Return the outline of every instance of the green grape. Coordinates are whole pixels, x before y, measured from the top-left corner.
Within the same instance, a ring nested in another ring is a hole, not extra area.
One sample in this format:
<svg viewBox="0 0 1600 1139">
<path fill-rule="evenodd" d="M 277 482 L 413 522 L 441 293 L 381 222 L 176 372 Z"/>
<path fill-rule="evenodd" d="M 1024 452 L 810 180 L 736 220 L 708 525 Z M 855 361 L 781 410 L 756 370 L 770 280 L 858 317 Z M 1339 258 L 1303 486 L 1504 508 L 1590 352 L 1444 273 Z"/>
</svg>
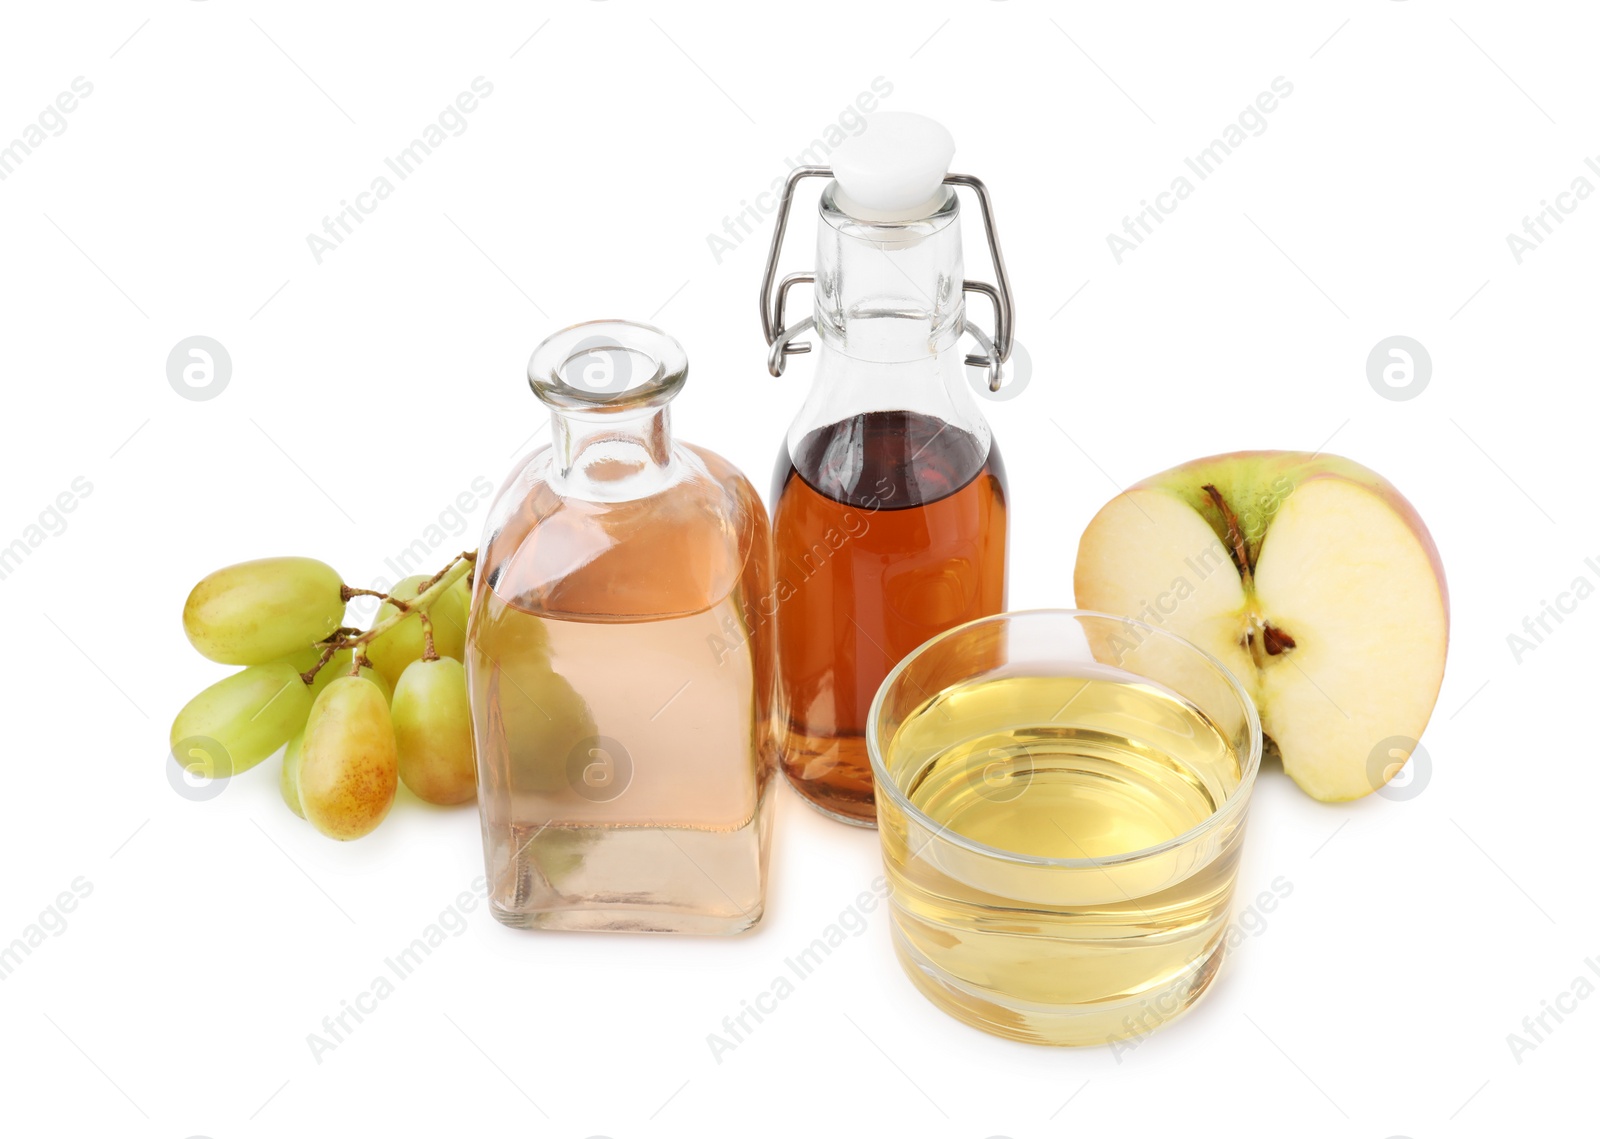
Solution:
<svg viewBox="0 0 1600 1139">
<path fill-rule="evenodd" d="M 416 796 L 432 804 L 449 805 L 470 801 L 476 793 L 475 757 L 465 669 L 456 659 L 443 657 L 433 660 L 418 660 L 406 667 L 395 690 L 390 714 L 396 736 L 399 777 Z"/>
<path fill-rule="evenodd" d="M 321 658 L 321 648 L 314 646 L 287 653 L 280 659 L 295 666 L 298 672 L 305 673 Z"/>
<path fill-rule="evenodd" d="M 450 591 L 458 598 L 462 613 L 466 614 L 470 618 L 473 599 L 473 585 L 471 580 L 472 574 L 468 573 L 452 584 Z M 465 642 L 464 636 L 465 627 L 463 627 L 463 646 Z M 441 650 L 441 655 L 447 655 Z"/>
<path fill-rule="evenodd" d="M 305 814 L 300 802 L 298 785 L 304 735 L 303 731 L 294 736 L 286 746 L 280 771 L 280 792 L 285 802 L 296 816 L 304 818 Z"/>
<path fill-rule="evenodd" d="M 517 740 L 516 750 L 504 752 L 504 761 L 512 767 L 512 784 L 539 793 L 563 792 L 570 787 L 567 765 L 575 747 L 599 731 L 587 700 L 555 669 L 549 648 L 549 633 L 544 621 L 520 616 L 514 621 L 487 619 L 489 623 L 477 633 L 477 650 L 485 665 L 480 694 L 490 717 L 484 727 L 493 741 Z"/>
<path fill-rule="evenodd" d="M 290 739 L 305 723 L 313 704 L 310 689 L 303 683 L 293 660 L 281 660 L 249 667 L 211 685 L 188 702 L 174 720 L 170 735 L 173 755 L 186 767 L 206 749 L 190 741 L 209 738 L 224 750 L 211 775 L 225 776 L 246 770 L 269 756 Z"/>
<path fill-rule="evenodd" d="M 345 612 L 341 579 L 332 567 L 311 558 L 279 557 L 246 562 L 220 569 L 201 580 L 191 592 L 184 607 L 183 622 L 188 639 L 203 656 L 223 663 L 251 665 L 269 662 L 322 640 L 340 626 Z"/>
<path fill-rule="evenodd" d="M 413 612 L 367 646 L 367 654 L 374 667 L 394 686 L 408 665 L 422 657 L 425 648 L 420 618 Z M 467 612 L 462 593 L 452 585 L 439 595 L 429 608 L 436 649 L 439 655 L 460 659 L 464 651 Z M 419 587 L 430 580 L 430 576 L 416 575 L 403 580 L 388 591 L 393 597 L 408 601 L 417 595 Z M 400 612 L 392 603 L 384 602 L 375 618 L 377 624 Z"/>
<path fill-rule="evenodd" d="M 344 649 L 336 652 L 324 666 L 319 670 L 314 679 L 312 689 L 313 698 L 319 695 L 333 680 L 350 674 L 352 650 Z M 382 693 L 387 704 L 392 698 L 392 685 L 369 664 L 361 669 L 360 675 L 376 684 Z M 321 657 L 319 653 L 312 656 L 312 664 Z"/>
<path fill-rule="evenodd" d="M 359 838 L 374 829 L 388 813 L 397 787 L 396 742 L 385 697 L 376 684 L 362 677 L 345 675 L 331 681 L 312 705 L 300 750 L 297 786 L 304 817 L 326 836 L 344 840 Z"/>
</svg>

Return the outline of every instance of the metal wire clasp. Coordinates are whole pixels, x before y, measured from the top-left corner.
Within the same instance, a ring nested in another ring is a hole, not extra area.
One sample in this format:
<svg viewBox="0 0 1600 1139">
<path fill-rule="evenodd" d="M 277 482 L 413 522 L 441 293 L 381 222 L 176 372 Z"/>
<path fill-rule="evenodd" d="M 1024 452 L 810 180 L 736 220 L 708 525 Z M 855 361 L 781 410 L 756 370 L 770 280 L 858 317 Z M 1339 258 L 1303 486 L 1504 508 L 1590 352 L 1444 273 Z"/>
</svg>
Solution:
<svg viewBox="0 0 1600 1139">
<path fill-rule="evenodd" d="M 792 200 L 799 181 L 811 177 L 833 178 L 832 168 L 822 166 L 800 166 L 791 171 L 786 180 L 777 211 L 760 294 L 762 326 L 769 350 L 768 368 L 771 375 L 781 377 L 788 355 L 810 352 L 810 342 L 798 342 L 794 339 L 815 325 L 811 316 L 786 327 L 784 321 L 788 291 L 797 284 L 815 284 L 815 273 L 796 271 L 777 281 L 778 266 Z M 972 334 L 986 352 L 966 355 L 965 362 L 970 366 L 987 368 L 989 391 L 998 391 L 1001 385 L 1001 367 L 1011 354 L 1014 337 L 1014 308 L 1009 279 L 995 225 L 989 192 L 983 182 L 973 175 L 949 174 L 942 180 L 945 185 L 970 187 L 978 198 L 988 245 L 995 270 L 997 285 L 970 280 L 963 283 L 963 291 L 982 294 L 990 299 L 995 313 L 995 332 L 992 340 L 968 320 L 964 330 Z"/>
</svg>

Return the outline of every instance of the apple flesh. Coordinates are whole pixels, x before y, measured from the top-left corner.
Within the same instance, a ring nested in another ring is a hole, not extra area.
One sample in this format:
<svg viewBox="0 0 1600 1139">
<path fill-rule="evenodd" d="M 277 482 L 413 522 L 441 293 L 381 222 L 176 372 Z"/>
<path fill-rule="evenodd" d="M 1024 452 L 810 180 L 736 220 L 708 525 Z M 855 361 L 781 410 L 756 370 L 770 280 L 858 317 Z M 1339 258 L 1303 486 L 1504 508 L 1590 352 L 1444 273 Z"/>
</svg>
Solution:
<svg viewBox="0 0 1600 1139">
<path fill-rule="evenodd" d="M 1074 579 L 1078 607 L 1132 617 L 1180 635 L 1223 661 L 1254 698 L 1264 731 L 1280 755 L 1286 772 L 1304 791 L 1324 802 L 1354 799 L 1376 791 L 1399 771 L 1429 720 L 1443 677 L 1449 622 L 1447 584 L 1437 548 L 1420 516 L 1392 484 L 1371 470 L 1342 457 L 1285 451 L 1243 452 L 1200 459 L 1143 480 L 1102 507 L 1081 537 Z"/>
</svg>

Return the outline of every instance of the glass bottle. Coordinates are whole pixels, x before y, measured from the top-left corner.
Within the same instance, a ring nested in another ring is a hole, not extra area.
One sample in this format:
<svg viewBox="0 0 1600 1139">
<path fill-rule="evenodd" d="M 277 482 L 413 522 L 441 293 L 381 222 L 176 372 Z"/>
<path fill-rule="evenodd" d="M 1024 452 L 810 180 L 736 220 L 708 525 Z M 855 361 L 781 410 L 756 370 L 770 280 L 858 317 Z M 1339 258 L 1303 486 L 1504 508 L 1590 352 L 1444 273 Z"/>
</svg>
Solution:
<svg viewBox="0 0 1600 1139">
<path fill-rule="evenodd" d="M 787 710 L 779 741 L 782 769 L 792 785 L 811 805 L 842 821 L 870 826 L 876 823 L 872 781 L 864 736 L 870 702 L 888 671 L 925 640 L 953 626 L 1005 608 L 1007 525 L 1005 472 L 997 449 L 973 396 L 958 340 L 967 326 L 959 201 L 945 174 L 953 145 L 943 128 L 920 116 L 892 112 L 871 117 L 866 131 L 835 152 L 833 169 L 803 168 L 791 174 L 788 191 L 805 175 L 833 176 L 820 198 L 814 297 L 814 326 L 818 360 L 809 394 L 788 432 L 771 485 L 776 567 L 780 706 Z M 782 371 L 782 353 L 797 350 L 787 329 L 774 340 L 773 371 Z M 769 268 L 768 293 L 782 236 L 787 194 Z M 995 250 L 1002 290 L 976 286 L 998 301 L 1005 288 L 1003 263 Z M 957 175 L 950 180 L 973 186 L 988 200 L 977 180 Z M 780 305 L 768 331 L 782 324 Z"/>
<path fill-rule="evenodd" d="M 673 441 L 668 405 L 684 384 L 688 365 L 679 343 L 647 325 L 606 320 L 575 326 L 544 340 L 529 361 L 529 382 L 551 413 L 552 442 L 523 460 L 502 487 L 488 517 L 479 556 L 467 648 L 490 908 L 511 927 L 733 934 L 752 925 L 762 913 L 770 833 L 770 788 L 774 766 L 772 621 L 760 617 L 759 602 L 773 590 L 768 519 L 758 495 L 736 468 L 707 450 Z"/>
</svg>

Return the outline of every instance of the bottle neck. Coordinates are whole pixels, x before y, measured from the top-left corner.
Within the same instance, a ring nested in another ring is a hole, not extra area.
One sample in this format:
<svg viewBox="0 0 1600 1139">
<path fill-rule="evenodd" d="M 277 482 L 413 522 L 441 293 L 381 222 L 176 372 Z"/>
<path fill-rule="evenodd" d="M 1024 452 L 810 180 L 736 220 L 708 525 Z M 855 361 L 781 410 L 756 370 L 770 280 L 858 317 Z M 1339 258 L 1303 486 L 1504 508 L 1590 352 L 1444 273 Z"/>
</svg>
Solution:
<svg viewBox="0 0 1600 1139">
<path fill-rule="evenodd" d="M 967 438 L 980 463 L 989 448 L 990 433 L 971 388 L 959 337 L 964 324 L 962 251 L 955 195 L 948 192 L 926 218 L 909 222 L 880 223 L 856 219 L 841 211 L 831 185 L 820 203 L 815 313 L 817 350 L 812 385 L 786 437 L 790 456 L 798 461 L 817 451 L 817 439 L 851 439 L 850 433 L 874 423 L 931 424 L 930 435 L 948 426 L 953 437 Z"/>
<path fill-rule="evenodd" d="M 957 200 L 949 190 L 927 218 L 906 222 L 876 222 L 852 217 L 841 208 L 835 187 L 829 186 L 819 206 L 818 248 L 814 319 L 824 356 L 838 356 L 873 366 L 922 362 L 931 366 L 944 357 L 954 358 L 964 322 L 964 272 Z"/>
<path fill-rule="evenodd" d="M 564 497 L 610 502 L 641 498 L 658 492 L 677 476 L 668 407 L 664 405 L 631 411 L 583 412 L 551 408 L 552 466 L 548 482 Z"/>
</svg>

